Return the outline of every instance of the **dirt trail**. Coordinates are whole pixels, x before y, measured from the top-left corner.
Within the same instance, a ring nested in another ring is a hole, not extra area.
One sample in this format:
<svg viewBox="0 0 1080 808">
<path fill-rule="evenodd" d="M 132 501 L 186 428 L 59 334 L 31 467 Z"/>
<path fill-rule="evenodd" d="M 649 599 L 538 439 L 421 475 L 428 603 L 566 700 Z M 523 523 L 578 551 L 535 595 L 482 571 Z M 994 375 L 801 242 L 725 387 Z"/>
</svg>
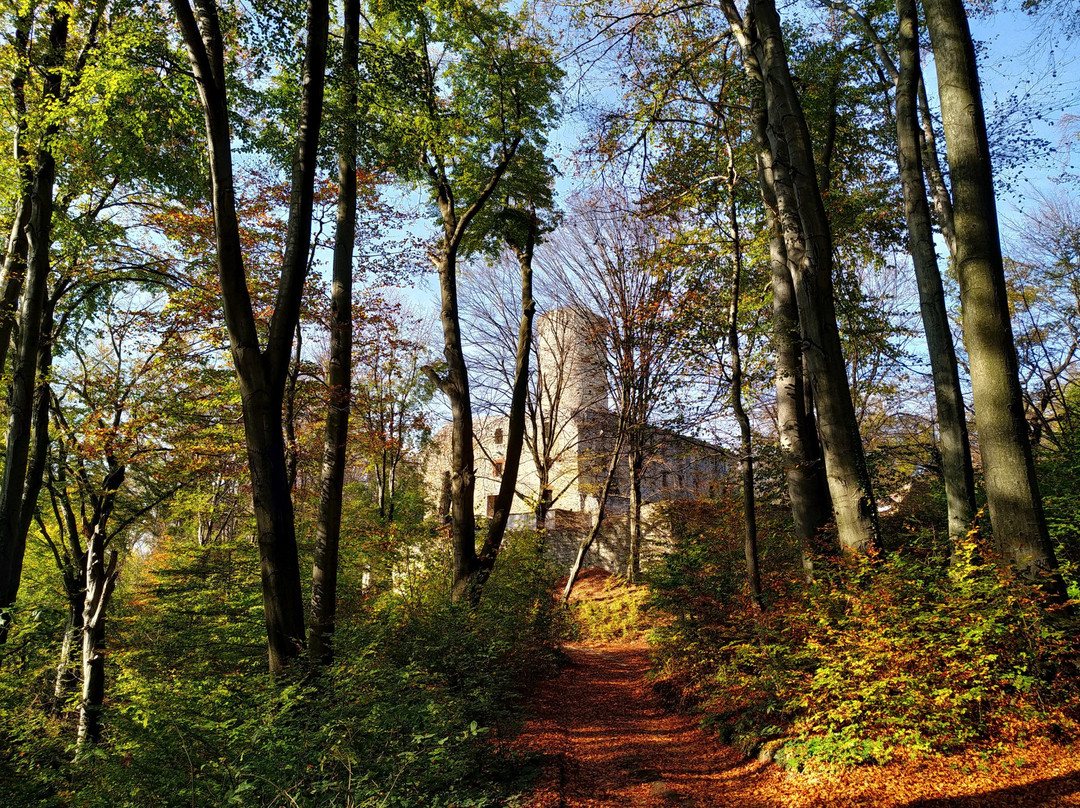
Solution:
<svg viewBox="0 0 1080 808">
<path fill-rule="evenodd" d="M 1049 744 L 1032 744 L 1024 749 L 1022 758 L 987 765 L 979 756 L 944 758 L 923 763 L 850 770 L 836 776 L 811 778 L 792 775 L 773 765 L 747 759 L 698 727 L 694 717 L 666 711 L 644 677 L 649 667 L 645 644 L 572 644 L 563 646 L 572 663 L 539 691 L 534 714 L 515 745 L 524 750 L 543 753 L 547 762 L 537 786 L 525 804 L 531 808 L 766 808 L 808 808 L 812 806 L 879 806 L 893 808 L 983 808 L 987 806 L 1080 806 L 1080 767 L 1075 750 Z"/>
<path fill-rule="evenodd" d="M 521 748 L 545 753 L 550 760 L 529 804 L 533 808 L 613 808 L 681 805 L 708 808 L 730 806 L 780 806 L 785 803 L 766 793 L 781 789 L 786 776 L 773 766 L 746 760 L 732 748 L 718 744 L 715 739 L 697 727 L 693 717 L 666 711 L 644 678 L 648 664 L 645 644 L 564 645 L 572 664 L 544 687 L 539 698 L 534 719 L 528 723 L 519 740 Z"/>
</svg>

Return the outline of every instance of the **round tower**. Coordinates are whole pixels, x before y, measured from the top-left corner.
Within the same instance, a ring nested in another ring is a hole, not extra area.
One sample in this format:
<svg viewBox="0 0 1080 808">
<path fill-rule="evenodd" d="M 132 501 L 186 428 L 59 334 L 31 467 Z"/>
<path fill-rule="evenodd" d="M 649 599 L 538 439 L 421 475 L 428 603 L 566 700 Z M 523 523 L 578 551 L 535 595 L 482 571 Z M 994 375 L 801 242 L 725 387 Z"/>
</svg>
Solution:
<svg viewBox="0 0 1080 808">
<path fill-rule="evenodd" d="M 607 364 L 605 359 L 604 342 L 607 324 L 600 315 L 569 308 L 560 308 L 541 314 L 537 319 L 536 342 L 544 398 L 549 400 L 557 398 L 560 411 L 567 415 L 588 410 L 608 410 Z"/>
</svg>

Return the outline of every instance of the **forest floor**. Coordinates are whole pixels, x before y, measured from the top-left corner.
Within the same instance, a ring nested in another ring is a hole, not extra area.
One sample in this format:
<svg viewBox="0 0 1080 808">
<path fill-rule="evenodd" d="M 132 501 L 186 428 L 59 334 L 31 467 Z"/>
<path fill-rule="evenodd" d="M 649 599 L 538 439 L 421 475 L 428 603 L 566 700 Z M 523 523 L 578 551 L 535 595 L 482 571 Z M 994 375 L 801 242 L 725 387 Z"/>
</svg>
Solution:
<svg viewBox="0 0 1080 808">
<path fill-rule="evenodd" d="M 807 808 L 814 806 L 880 806 L 884 808 L 993 808 L 997 806 L 1080 806 L 1080 758 L 1075 749 L 1046 742 L 1030 743 L 987 755 L 975 752 L 917 761 L 812 774 L 793 773 L 771 763 L 750 759 L 699 727 L 695 716 L 666 709 L 650 684 L 648 646 L 642 642 L 573 643 L 562 646 L 570 663 L 536 693 L 532 715 L 515 744 L 520 751 L 541 754 L 544 768 L 537 784 L 521 805 L 531 808 L 768 808 Z"/>
</svg>

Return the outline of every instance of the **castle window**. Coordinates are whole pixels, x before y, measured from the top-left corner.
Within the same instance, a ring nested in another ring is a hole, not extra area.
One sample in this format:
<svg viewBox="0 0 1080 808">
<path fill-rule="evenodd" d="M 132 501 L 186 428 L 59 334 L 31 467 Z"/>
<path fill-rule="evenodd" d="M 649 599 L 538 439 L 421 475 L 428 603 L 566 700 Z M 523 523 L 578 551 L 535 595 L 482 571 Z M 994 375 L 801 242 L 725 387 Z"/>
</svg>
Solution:
<svg viewBox="0 0 1080 808">
<path fill-rule="evenodd" d="M 504 437 L 503 434 L 503 429 L 500 427 L 496 429 L 494 435 L 494 442 L 498 445 L 502 445 Z"/>
<path fill-rule="evenodd" d="M 495 510 L 497 498 L 497 495 L 489 495 L 487 498 L 487 518 L 494 518 L 495 514 Z"/>
<path fill-rule="evenodd" d="M 493 470 L 493 474 L 495 478 L 501 478 L 503 473 L 504 467 L 504 461 L 500 460 L 492 461 Z"/>
</svg>

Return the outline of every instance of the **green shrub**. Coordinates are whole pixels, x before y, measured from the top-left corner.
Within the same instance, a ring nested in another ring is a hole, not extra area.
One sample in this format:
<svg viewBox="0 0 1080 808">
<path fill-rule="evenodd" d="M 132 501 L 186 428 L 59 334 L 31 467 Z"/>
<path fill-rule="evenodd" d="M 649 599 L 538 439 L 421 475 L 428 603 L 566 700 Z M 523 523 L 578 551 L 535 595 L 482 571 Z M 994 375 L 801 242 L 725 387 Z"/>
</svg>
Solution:
<svg viewBox="0 0 1080 808">
<path fill-rule="evenodd" d="M 884 762 L 899 752 L 940 752 L 973 743 L 1044 731 L 1073 731 L 1071 711 L 1078 701 L 1074 645 L 1076 621 L 1041 604 L 1038 592 L 992 559 L 990 548 L 970 545 L 951 570 L 944 558 L 918 559 L 898 554 L 875 563 L 869 560 L 819 573 L 817 581 L 803 596 L 784 599 L 760 618 L 742 609 L 723 610 L 718 605 L 731 602 L 734 585 L 721 592 L 709 621 L 678 619 L 660 635 L 660 654 L 667 676 L 679 681 L 713 726 L 749 752 L 768 741 L 784 740 L 787 762 L 821 761 L 839 764 Z"/>
<path fill-rule="evenodd" d="M 50 717 L 25 693 L 34 676 L 38 694 L 46 692 L 47 672 L 5 668 L 0 691 L 3 740 L 12 751 L 11 761 L 0 765 L 0 804 L 14 806 L 145 807 L 236 806 L 443 808 L 500 804 L 520 788 L 527 769 L 501 746 L 517 720 L 520 690 L 552 666 L 556 619 L 547 587 L 551 579 L 533 535 L 512 536 L 476 611 L 447 603 L 444 566 L 417 564 L 400 589 L 365 598 L 347 592 L 337 631 L 337 664 L 323 673 L 301 663 L 289 679 L 273 682 L 266 672 L 257 558 L 251 546 L 171 547 L 166 564 L 147 564 L 142 578 L 119 593 L 110 629 L 105 744 L 72 765 L 74 727 L 66 720 Z M 53 663 L 55 636 L 34 640 L 39 669 Z"/>
</svg>

